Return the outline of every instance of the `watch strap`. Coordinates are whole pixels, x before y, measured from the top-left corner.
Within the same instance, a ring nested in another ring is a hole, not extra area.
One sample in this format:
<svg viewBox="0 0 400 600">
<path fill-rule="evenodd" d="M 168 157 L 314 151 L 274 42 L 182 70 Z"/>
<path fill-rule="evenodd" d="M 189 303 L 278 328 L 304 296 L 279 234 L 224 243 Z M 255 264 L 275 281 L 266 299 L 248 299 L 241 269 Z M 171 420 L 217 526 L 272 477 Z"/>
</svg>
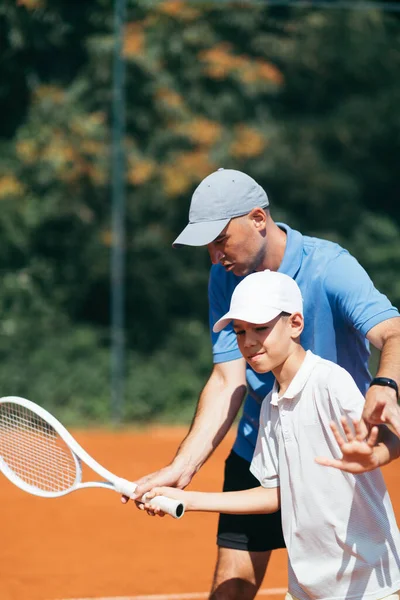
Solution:
<svg viewBox="0 0 400 600">
<path fill-rule="evenodd" d="M 399 397 L 399 390 L 398 385 L 396 381 L 390 378 L 384 377 L 374 377 L 370 383 L 369 387 L 375 385 L 391 387 L 396 393 L 398 399 Z"/>
</svg>

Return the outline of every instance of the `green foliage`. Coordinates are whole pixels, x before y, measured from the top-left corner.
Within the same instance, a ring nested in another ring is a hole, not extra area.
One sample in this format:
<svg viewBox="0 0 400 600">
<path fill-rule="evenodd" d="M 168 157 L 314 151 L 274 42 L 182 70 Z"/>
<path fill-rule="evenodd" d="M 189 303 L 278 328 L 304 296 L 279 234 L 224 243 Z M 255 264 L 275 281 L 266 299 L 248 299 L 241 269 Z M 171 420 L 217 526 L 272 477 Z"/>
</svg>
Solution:
<svg viewBox="0 0 400 600">
<path fill-rule="evenodd" d="M 61 319 L 54 322 L 52 330 L 45 329 L 39 321 L 33 324 L 31 318 L 25 319 L 20 314 L 17 319 L 4 321 L 0 338 L 0 385 L 4 395 L 15 395 L 25 397 L 37 402 L 55 413 L 66 425 L 102 424 L 111 421 L 113 413 L 109 392 L 110 382 L 109 351 L 103 337 L 92 328 L 73 325 Z M 139 424 L 150 421 L 177 422 L 189 422 L 194 412 L 195 401 L 209 371 L 211 359 L 205 329 L 196 322 L 182 324 L 167 346 L 147 355 L 129 351 L 126 363 L 127 372 L 123 421 Z"/>
<path fill-rule="evenodd" d="M 363 11 L 272 8 L 262 3 L 193 2 L 129 0 L 124 47 L 127 98 L 126 169 L 127 214 L 126 219 L 126 421 L 188 419 L 211 366 L 207 321 L 207 285 L 209 260 L 205 249 L 171 249 L 171 243 L 186 223 L 190 194 L 202 178 L 220 166 L 242 169 L 257 179 L 270 195 L 272 215 L 307 233 L 337 240 L 354 253 L 383 292 L 400 305 L 400 286 L 398 282 L 400 218 L 397 166 L 400 141 L 399 18 L 376 10 Z M 110 0 L 19 0 L 3 0 L 0 6 L 0 132 L 0 262 L 2 278 L 0 293 L 0 378 L 4 394 L 21 394 L 61 411 L 67 420 L 104 421 L 110 419 L 109 353 L 111 210 L 110 167 L 112 130 L 113 4 Z"/>
<path fill-rule="evenodd" d="M 174 336 L 170 337 L 168 344 L 150 356 L 135 354 L 129 363 L 126 395 L 128 400 L 125 411 L 125 419 L 136 423 L 151 420 L 167 422 L 175 421 L 186 422 L 190 421 L 193 415 L 197 397 L 211 369 L 211 357 L 206 329 L 196 321 L 178 323 Z"/>
</svg>

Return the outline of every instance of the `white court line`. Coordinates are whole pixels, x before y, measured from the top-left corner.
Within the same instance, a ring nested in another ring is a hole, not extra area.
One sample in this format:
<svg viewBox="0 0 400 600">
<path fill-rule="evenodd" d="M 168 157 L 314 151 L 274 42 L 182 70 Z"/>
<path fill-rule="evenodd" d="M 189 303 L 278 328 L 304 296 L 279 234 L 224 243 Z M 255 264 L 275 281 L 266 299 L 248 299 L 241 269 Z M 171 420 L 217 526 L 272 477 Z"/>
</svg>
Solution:
<svg viewBox="0 0 400 600">
<path fill-rule="evenodd" d="M 166 594 L 156 595 L 146 595 L 123 597 L 108 597 L 76 598 L 64 599 L 67 600 L 199 600 L 209 598 L 209 592 L 201 592 L 199 593 Z M 288 588 L 271 588 L 267 589 L 261 589 L 258 593 L 259 596 L 269 596 L 282 594 L 286 594 Z"/>
</svg>

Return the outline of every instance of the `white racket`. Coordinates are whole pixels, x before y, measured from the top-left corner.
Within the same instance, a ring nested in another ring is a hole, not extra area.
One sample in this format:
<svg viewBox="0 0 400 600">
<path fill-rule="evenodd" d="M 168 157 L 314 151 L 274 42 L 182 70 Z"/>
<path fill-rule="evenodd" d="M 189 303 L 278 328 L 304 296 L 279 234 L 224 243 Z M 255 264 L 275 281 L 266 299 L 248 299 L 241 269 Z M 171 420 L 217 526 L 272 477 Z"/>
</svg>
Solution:
<svg viewBox="0 0 400 600">
<path fill-rule="evenodd" d="M 23 490 L 31 494 L 47 498 L 57 498 L 82 488 L 107 488 L 130 497 L 136 489 L 136 484 L 111 473 L 94 460 L 79 444 L 61 423 L 45 409 L 24 398 L 11 396 L 0 398 L 0 469 L 9 480 Z M 180 518 L 184 513 L 184 506 L 181 502 L 161 496 L 151 499 L 152 504 L 175 518 Z M 82 482 L 82 462 L 87 465 L 105 481 Z"/>
</svg>

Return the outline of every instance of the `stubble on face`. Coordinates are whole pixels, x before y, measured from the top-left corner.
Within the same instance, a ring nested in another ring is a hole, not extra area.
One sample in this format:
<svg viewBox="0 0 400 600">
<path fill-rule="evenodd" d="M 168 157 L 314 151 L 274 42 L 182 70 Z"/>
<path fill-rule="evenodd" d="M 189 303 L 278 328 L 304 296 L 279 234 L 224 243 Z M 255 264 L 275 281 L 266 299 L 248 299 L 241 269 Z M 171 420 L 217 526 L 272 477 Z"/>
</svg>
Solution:
<svg viewBox="0 0 400 600">
<path fill-rule="evenodd" d="M 233 271 L 235 275 L 242 276 L 246 276 L 253 272 L 260 271 L 264 269 L 264 265 L 266 254 L 266 249 L 262 246 L 254 255 L 249 255 L 247 260 L 241 265 L 239 262 L 237 270 L 241 272 L 235 272 L 235 268 Z"/>
<path fill-rule="evenodd" d="M 227 259 L 234 263 L 233 272 L 236 276 L 246 276 L 251 273 L 263 270 L 266 257 L 266 247 L 265 238 L 261 238 L 258 232 L 254 230 L 252 226 L 246 220 L 237 223 L 238 229 L 232 233 L 231 240 L 232 244 L 231 248 L 227 247 Z"/>
</svg>

